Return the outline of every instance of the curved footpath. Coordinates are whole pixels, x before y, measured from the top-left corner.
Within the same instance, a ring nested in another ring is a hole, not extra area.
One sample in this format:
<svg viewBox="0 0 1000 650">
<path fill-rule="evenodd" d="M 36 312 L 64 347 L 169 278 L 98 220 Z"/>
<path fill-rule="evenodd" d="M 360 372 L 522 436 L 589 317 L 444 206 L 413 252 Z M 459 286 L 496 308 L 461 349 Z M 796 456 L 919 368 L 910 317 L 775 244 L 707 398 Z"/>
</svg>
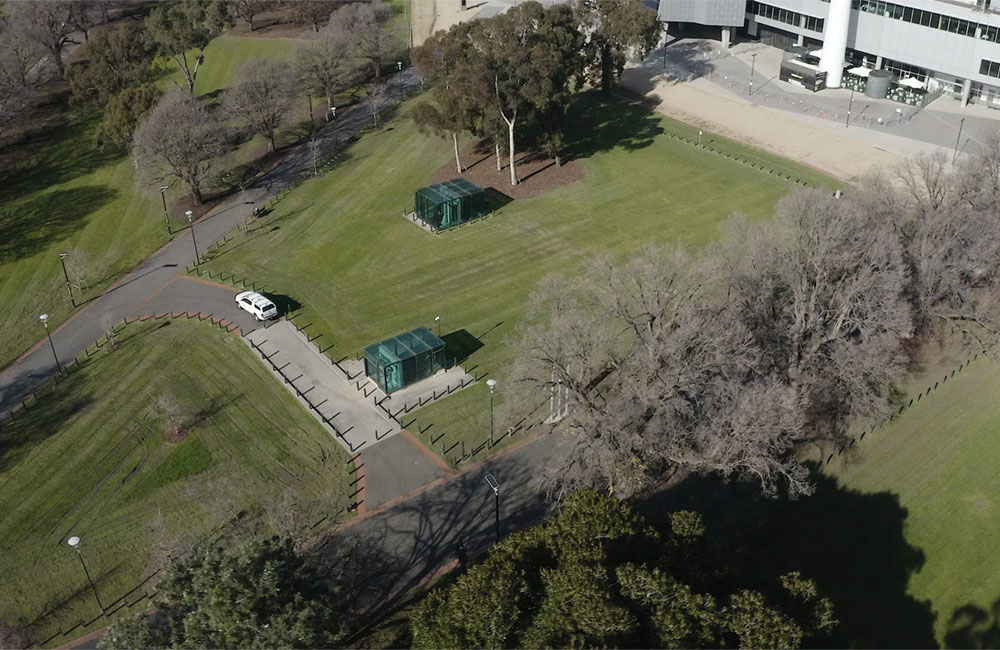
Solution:
<svg viewBox="0 0 1000 650">
<path fill-rule="evenodd" d="M 216 315 L 237 324 L 245 331 L 253 329 L 253 320 L 249 315 L 236 309 L 231 297 L 226 297 L 224 287 L 189 281 L 182 273 L 196 259 L 191 238 L 186 231 L 180 233 L 97 299 L 88 304 L 52 332 L 52 339 L 60 362 L 73 360 L 104 333 L 102 323 L 147 314 L 184 311 Z M 308 145 L 298 145 L 275 168 L 264 175 L 241 195 L 225 200 L 196 222 L 194 229 L 202 251 L 241 223 L 251 209 L 250 203 L 261 204 L 311 169 L 312 157 Z M 5 414 L 56 374 L 51 352 L 43 338 L 25 354 L 0 372 L 0 414 Z M 317 133 L 321 157 L 331 153 L 357 134 L 370 119 L 369 98 L 365 98 L 354 108 Z M 387 80 L 391 89 L 407 89 L 419 83 L 415 71 L 411 68 Z"/>
<path fill-rule="evenodd" d="M 454 472 L 429 462 L 431 452 L 407 435 L 398 435 L 364 451 L 359 463 L 365 475 L 362 513 L 330 535 L 321 547 L 349 578 L 368 609 L 401 599 L 409 589 L 454 566 L 459 541 L 472 555 L 488 547 L 496 537 L 496 511 L 502 536 L 538 521 L 548 510 L 535 479 L 540 475 L 555 443 L 554 438 L 526 439 L 491 458 Z M 184 268 L 195 260 L 191 237 L 183 231 L 100 297 L 83 307 L 51 334 L 60 361 L 74 359 L 103 334 L 102 322 L 153 314 L 187 312 L 215 315 L 240 327 L 244 334 L 255 329 L 253 318 L 236 308 L 231 297 L 238 290 L 184 275 Z M 199 245 L 206 247 L 237 226 L 251 209 L 248 203 L 261 204 L 311 168 L 309 146 L 299 146 L 241 196 L 223 202 L 195 224 Z M 50 350 L 44 339 L 0 373 L 0 415 L 9 411 L 56 374 Z M 323 156 L 337 149 L 361 130 L 372 114 L 367 99 L 317 134 Z M 419 82 L 411 68 L 389 80 L 391 88 L 410 88 Z M 66 647 L 95 647 L 103 632 L 96 632 L 70 643 Z M 502 483 L 499 501 L 484 480 L 485 473 L 491 473 Z"/>
</svg>

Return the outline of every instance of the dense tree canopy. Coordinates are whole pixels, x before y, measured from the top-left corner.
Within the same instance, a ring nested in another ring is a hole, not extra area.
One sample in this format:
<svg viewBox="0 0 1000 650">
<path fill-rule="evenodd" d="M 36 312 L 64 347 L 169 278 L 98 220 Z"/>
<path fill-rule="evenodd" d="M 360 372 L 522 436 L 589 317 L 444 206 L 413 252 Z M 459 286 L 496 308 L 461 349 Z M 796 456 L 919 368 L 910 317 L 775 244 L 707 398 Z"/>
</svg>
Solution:
<svg viewBox="0 0 1000 650">
<path fill-rule="evenodd" d="M 609 92 L 611 87 L 622 71 L 627 58 L 643 59 L 656 43 L 660 28 L 655 10 L 648 7 L 640 0 L 575 0 L 574 11 L 586 37 L 588 50 L 588 65 L 593 81 L 599 84 L 603 92 Z"/>
<path fill-rule="evenodd" d="M 174 61 L 185 78 L 189 92 L 193 97 L 198 71 L 204 60 L 204 51 L 211 39 L 220 34 L 229 23 L 229 15 L 226 3 L 219 0 L 186 0 L 182 2 L 163 3 L 154 10 L 147 21 L 148 30 L 159 54 Z M 189 50 L 198 50 L 198 54 L 190 57 Z"/>
<path fill-rule="evenodd" d="M 334 647 L 342 643 L 351 618 L 344 599 L 336 592 L 327 587 L 322 577 L 309 568 L 295 551 L 290 539 L 272 539 L 252 543 L 243 551 L 227 552 L 215 547 L 197 549 L 190 558 L 171 568 L 168 577 L 159 584 L 154 612 L 113 624 L 99 646 L 108 650 L 173 647 L 178 648 L 309 648 Z"/>
<path fill-rule="evenodd" d="M 835 625 L 831 601 L 818 595 L 812 582 L 793 572 L 777 578 L 770 593 L 728 587 L 716 559 L 711 559 L 699 516 L 688 511 L 673 514 L 671 530 L 663 536 L 623 503 L 585 488 L 566 500 L 562 511 L 545 523 L 512 536 L 494 548 L 489 556 L 450 586 L 430 593 L 412 615 L 415 648 L 483 647 L 501 648 L 584 647 L 799 647 L 806 641 L 821 642 Z"/>
<path fill-rule="evenodd" d="M 153 79 L 152 63 L 157 51 L 141 21 L 124 21 L 114 28 L 98 31 L 83 47 L 85 62 L 69 66 L 67 76 L 76 102 L 105 105 L 117 94 L 127 88 L 139 86 Z"/>
</svg>

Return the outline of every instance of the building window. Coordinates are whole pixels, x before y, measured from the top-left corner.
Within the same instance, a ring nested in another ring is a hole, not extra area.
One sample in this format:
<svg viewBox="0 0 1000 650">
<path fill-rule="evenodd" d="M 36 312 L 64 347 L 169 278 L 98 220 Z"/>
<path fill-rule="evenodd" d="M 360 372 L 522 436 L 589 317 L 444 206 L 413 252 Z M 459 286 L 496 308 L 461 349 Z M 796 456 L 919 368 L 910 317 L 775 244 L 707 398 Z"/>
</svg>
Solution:
<svg viewBox="0 0 1000 650">
<path fill-rule="evenodd" d="M 929 11 L 914 8 L 883 0 L 853 0 L 852 8 L 859 11 L 950 32 L 964 36 L 986 40 L 993 42 L 1000 42 L 1000 30 L 999 28 Z"/>
<path fill-rule="evenodd" d="M 983 59 L 981 62 L 980 71 L 981 74 L 997 78 L 1000 78 L 1000 63 Z"/>
<path fill-rule="evenodd" d="M 758 16 L 797 27 L 801 26 L 808 30 L 821 33 L 823 29 L 824 19 L 801 14 L 796 12 L 776 7 L 760 2 L 751 2 L 748 7 L 749 12 Z"/>
</svg>

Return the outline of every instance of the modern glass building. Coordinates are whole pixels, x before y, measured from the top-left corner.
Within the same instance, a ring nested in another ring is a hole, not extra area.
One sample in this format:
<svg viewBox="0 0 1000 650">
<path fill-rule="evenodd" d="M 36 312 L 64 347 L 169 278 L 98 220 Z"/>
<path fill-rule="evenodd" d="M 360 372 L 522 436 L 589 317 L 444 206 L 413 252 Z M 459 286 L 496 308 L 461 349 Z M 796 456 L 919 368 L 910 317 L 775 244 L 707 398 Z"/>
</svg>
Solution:
<svg viewBox="0 0 1000 650">
<path fill-rule="evenodd" d="M 786 49 L 796 45 L 823 49 L 818 68 L 827 73 L 826 85 L 833 88 L 842 85 L 843 73 L 849 66 L 888 71 L 898 80 L 914 80 L 932 97 L 947 93 L 965 104 L 978 103 L 1000 109 L 1000 0 L 652 0 L 662 21 L 672 30 L 680 23 L 721 27 L 724 46 L 738 33 L 767 44 Z"/>
<path fill-rule="evenodd" d="M 463 178 L 459 178 L 442 183 L 422 188 L 415 192 L 414 207 L 417 216 L 435 230 L 445 230 L 485 214 L 489 211 L 484 190 Z"/>
<path fill-rule="evenodd" d="M 389 394 L 406 386 L 432 375 L 445 367 L 445 342 L 425 327 L 421 327 L 366 347 L 364 353 L 365 370 L 366 376 L 374 380 L 385 393 Z"/>
</svg>

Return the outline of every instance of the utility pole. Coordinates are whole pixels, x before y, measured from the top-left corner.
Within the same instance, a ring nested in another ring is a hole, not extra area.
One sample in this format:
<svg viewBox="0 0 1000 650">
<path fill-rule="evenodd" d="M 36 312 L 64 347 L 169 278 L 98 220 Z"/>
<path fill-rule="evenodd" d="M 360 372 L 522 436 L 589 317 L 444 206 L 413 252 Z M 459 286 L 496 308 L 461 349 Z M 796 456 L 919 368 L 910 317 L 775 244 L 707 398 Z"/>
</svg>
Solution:
<svg viewBox="0 0 1000 650">
<path fill-rule="evenodd" d="M 165 199 L 165 191 L 169 188 L 169 184 L 168 186 L 161 186 L 160 189 L 162 203 L 163 207 L 163 211 L 165 222 L 168 232 L 168 234 L 172 234 L 172 230 L 171 228 L 167 206 Z"/>
<path fill-rule="evenodd" d="M 751 54 L 752 60 L 751 72 L 750 79 L 748 95 L 752 95 L 753 91 L 754 76 L 755 66 L 755 60 L 758 53 L 755 52 Z"/>
<path fill-rule="evenodd" d="M 957 159 L 959 145 L 964 124 L 965 118 L 961 118 L 958 133 L 956 140 L 955 149 L 953 156 L 953 165 Z"/>
<path fill-rule="evenodd" d="M 70 254 L 68 252 L 64 252 L 59 254 L 59 256 L 64 274 L 65 282 L 68 290 L 72 305 L 75 309 L 76 306 L 75 299 L 70 281 L 69 282 L 68 274 L 65 262 L 65 258 Z"/>
</svg>

